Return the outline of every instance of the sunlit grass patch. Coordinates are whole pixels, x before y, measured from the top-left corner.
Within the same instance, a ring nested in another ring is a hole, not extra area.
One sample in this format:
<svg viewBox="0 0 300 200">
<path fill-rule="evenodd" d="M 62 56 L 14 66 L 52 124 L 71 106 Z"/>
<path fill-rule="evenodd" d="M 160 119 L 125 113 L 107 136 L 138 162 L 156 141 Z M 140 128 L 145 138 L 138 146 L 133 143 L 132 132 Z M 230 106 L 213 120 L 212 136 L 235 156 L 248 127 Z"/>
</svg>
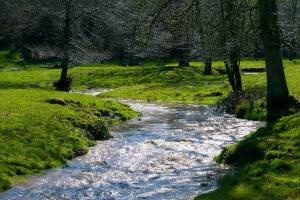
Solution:
<svg viewBox="0 0 300 200">
<path fill-rule="evenodd" d="M 60 69 L 49 69 L 46 64 L 29 64 L 24 62 L 18 54 L 8 55 L 10 51 L 0 51 L 0 149 L 1 153 L 0 162 L 0 190 L 4 190 L 11 186 L 13 179 L 18 176 L 34 173 L 47 168 L 59 166 L 77 154 L 85 153 L 88 146 L 94 143 L 89 133 L 98 134 L 92 130 L 104 128 L 97 126 L 102 123 L 106 125 L 115 122 L 130 119 L 138 114 L 124 105 L 105 100 L 101 98 L 128 99 L 134 99 L 152 102 L 201 104 L 215 105 L 227 96 L 231 91 L 226 75 L 217 73 L 217 69 L 224 66 L 224 62 L 218 61 L 213 63 L 214 74 L 210 76 L 203 76 L 204 67 L 202 62 L 192 62 L 190 67 L 178 67 L 176 63 L 150 61 L 143 66 L 120 67 L 115 63 L 96 64 L 76 66 L 69 71 L 74 80 L 73 89 L 102 88 L 111 89 L 95 98 L 76 94 L 61 93 L 53 91 L 53 82 L 59 78 Z M 299 114 L 286 118 L 274 125 L 265 129 L 261 129 L 241 143 L 228 149 L 224 153 L 223 158 L 228 157 L 232 164 L 243 163 L 240 173 L 235 176 L 227 176 L 221 179 L 222 188 L 216 192 L 203 197 L 210 199 L 247 199 L 250 195 L 252 199 L 263 198 L 273 198 L 276 190 L 284 191 L 277 197 L 293 199 L 300 196 L 294 188 L 299 188 L 299 126 Z M 238 104 L 234 113 L 250 119 L 265 119 L 266 73 L 242 75 L 245 92 L 250 98 L 241 100 Z M 284 61 L 287 80 L 291 94 L 299 100 L 300 96 L 299 80 L 300 76 L 300 60 L 290 61 Z M 244 60 L 240 63 L 242 67 L 264 67 L 264 61 Z M 276 133 L 272 137 L 269 133 Z"/>
<path fill-rule="evenodd" d="M 221 75 L 216 71 L 219 67 L 224 68 L 224 61 L 213 61 L 214 76 L 203 76 L 204 67 L 202 62 L 191 62 L 191 67 L 177 67 L 178 63 L 173 62 L 149 60 L 144 62 L 144 66 L 118 66 L 116 62 L 101 64 L 94 64 L 77 66 L 70 68 L 70 74 L 74 80 L 73 88 L 78 89 L 95 88 L 93 87 L 112 89 L 106 94 L 100 95 L 104 97 L 114 97 L 132 99 L 137 99 L 149 101 L 194 103 L 215 104 L 228 95 L 231 90 L 226 75 Z M 38 65 L 34 67 L 30 67 L 20 71 L 4 71 L 0 72 L 0 88 L 44 88 L 53 89 L 53 82 L 59 78 L 60 69 L 48 69 Z M 300 77 L 300 60 L 290 61 L 284 60 L 285 69 L 289 87 L 292 95 L 299 99 L 300 97 L 300 88 L 298 85 L 298 77 Z M 242 74 L 244 90 L 254 90 L 257 88 L 266 88 L 266 73 L 260 73 L 258 74 Z M 241 67 L 264 67 L 264 60 L 241 60 Z M 21 59 L 19 54 L 13 54 L 15 58 L 11 60 L 11 64 Z M 7 51 L 0 51 L 0 60 L 10 52 Z M 222 93 L 222 95 L 215 96 L 211 93 Z"/>
<path fill-rule="evenodd" d="M 0 91 L 0 150 L 1 154 L 0 159 L 0 190 L 4 190 L 11 186 L 14 177 L 35 173 L 48 168 L 57 167 L 77 155 L 81 155 L 87 152 L 87 148 L 95 143 L 92 139 L 105 139 L 109 137 L 106 126 L 113 123 L 130 119 L 138 115 L 127 106 L 111 101 L 102 100 L 97 98 L 78 94 L 69 94 L 51 91 L 36 89 L 8 89 Z"/>
</svg>

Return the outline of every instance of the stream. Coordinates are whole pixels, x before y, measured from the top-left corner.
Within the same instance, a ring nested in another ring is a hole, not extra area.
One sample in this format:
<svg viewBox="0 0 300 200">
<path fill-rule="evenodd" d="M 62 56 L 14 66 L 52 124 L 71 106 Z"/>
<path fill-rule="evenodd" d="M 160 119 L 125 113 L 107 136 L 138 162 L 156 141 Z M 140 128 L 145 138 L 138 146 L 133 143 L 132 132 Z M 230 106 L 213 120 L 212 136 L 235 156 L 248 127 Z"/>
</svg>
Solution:
<svg viewBox="0 0 300 200">
<path fill-rule="evenodd" d="M 220 153 L 225 146 L 236 142 L 262 125 L 263 123 L 238 119 L 230 115 L 218 112 L 213 107 L 188 105 L 167 106 L 156 104 L 136 102 L 127 102 L 132 108 L 143 113 L 143 117 L 112 127 L 111 131 L 114 136 L 111 140 L 98 142 L 96 146 L 91 148 L 88 154 L 70 161 L 65 167 L 47 171 L 41 175 L 32 176 L 24 183 L 15 186 L 0 197 L 4 200 L 14 200 L 73 199 L 84 200 L 101 199 L 105 200 L 122 199 L 151 199 L 155 200 L 164 199 L 192 199 L 195 195 L 208 192 L 217 188 L 217 180 L 221 175 L 231 171 L 213 162 L 213 158 Z"/>
</svg>

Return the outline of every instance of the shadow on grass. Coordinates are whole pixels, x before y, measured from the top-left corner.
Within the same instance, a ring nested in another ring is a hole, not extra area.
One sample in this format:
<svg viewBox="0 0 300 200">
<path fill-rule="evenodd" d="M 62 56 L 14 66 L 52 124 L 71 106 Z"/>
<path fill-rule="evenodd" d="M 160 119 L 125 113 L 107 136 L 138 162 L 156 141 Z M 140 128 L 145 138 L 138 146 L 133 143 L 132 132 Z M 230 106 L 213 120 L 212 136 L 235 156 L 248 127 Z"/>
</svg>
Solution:
<svg viewBox="0 0 300 200">
<path fill-rule="evenodd" d="M 220 188 L 210 193 L 197 197 L 196 199 L 222 200 L 245 199 L 245 200 L 268 199 L 278 200 L 285 199 L 299 199 L 300 195 L 299 187 L 300 183 L 299 177 L 300 163 L 299 147 L 300 141 L 299 133 L 300 125 L 300 113 L 290 116 L 284 117 L 275 123 L 271 123 L 253 133 L 244 140 L 233 146 L 226 148 L 217 159 L 220 162 L 233 165 L 239 168 L 234 175 L 226 175 L 219 180 Z"/>
<path fill-rule="evenodd" d="M 165 83 L 172 84 L 183 84 L 190 85 L 197 84 L 205 82 L 219 82 L 224 81 L 225 77 L 220 75 L 210 76 L 206 77 L 202 76 L 203 71 L 202 68 L 192 67 L 188 67 L 164 66 L 148 66 L 144 67 L 124 67 L 108 68 L 104 68 L 100 70 L 92 70 L 88 73 L 82 74 L 80 82 L 83 84 L 86 84 L 84 82 L 92 84 L 95 83 L 100 83 L 101 85 L 110 84 L 116 87 L 121 86 L 125 86 L 139 84 L 152 84 L 150 83 L 161 84 Z"/>
<path fill-rule="evenodd" d="M 218 156 L 216 160 L 220 163 L 226 163 L 224 164 L 234 165 L 238 167 L 241 167 L 253 162 L 257 161 L 263 158 L 264 154 L 264 149 L 263 149 L 259 146 L 260 140 L 260 139 L 270 135 L 272 134 L 273 126 L 273 124 L 268 124 L 268 125 L 264 127 L 259 129 L 255 132 L 253 133 L 244 140 L 235 145 L 230 146 L 224 149 L 220 155 Z"/>
<path fill-rule="evenodd" d="M 0 81 L 0 89 L 26 89 L 30 88 L 41 89 L 49 88 L 51 87 L 50 83 L 48 84 L 42 85 L 38 83 L 14 83 L 10 82 Z"/>
</svg>

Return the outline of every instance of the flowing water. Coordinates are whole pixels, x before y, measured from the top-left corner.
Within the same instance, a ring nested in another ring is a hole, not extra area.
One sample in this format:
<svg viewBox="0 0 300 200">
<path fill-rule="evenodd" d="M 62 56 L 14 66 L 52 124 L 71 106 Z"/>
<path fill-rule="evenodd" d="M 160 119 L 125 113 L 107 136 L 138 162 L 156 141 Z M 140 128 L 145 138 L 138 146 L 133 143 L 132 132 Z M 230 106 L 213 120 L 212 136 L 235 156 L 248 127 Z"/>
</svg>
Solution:
<svg viewBox="0 0 300 200">
<path fill-rule="evenodd" d="M 215 163 L 212 159 L 221 152 L 222 148 L 241 139 L 247 134 L 259 127 L 262 123 L 238 119 L 226 114 L 217 112 L 213 108 L 206 106 L 166 106 L 148 103 L 128 102 L 131 107 L 143 113 L 143 117 L 111 128 L 115 139 L 100 142 L 86 155 L 75 159 L 62 168 L 47 171 L 44 175 L 33 177 L 25 184 L 17 185 L 0 197 L 0 199 L 7 199 L 12 200 L 16 199 L 29 200 L 58 199 L 78 199 L 82 200 L 103 199 L 190 199 L 196 195 L 216 189 L 218 177 L 228 171 Z"/>
</svg>

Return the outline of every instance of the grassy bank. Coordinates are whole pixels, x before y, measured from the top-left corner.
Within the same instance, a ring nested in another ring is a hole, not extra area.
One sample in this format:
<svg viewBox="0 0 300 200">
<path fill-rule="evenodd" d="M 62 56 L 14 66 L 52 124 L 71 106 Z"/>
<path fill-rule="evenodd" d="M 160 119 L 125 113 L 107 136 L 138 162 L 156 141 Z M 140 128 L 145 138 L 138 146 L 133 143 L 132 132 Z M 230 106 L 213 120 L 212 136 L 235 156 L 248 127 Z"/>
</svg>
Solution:
<svg viewBox="0 0 300 200">
<path fill-rule="evenodd" d="M 95 144 L 95 139 L 106 139 L 110 137 L 106 126 L 110 124 L 129 119 L 137 115 L 127 106 L 117 103 L 77 94 L 68 94 L 57 92 L 38 89 L 0 89 L 0 150 L 1 154 L 0 159 L 0 191 L 9 188 L 17 176 L 35 173 L 41 170 L 59 166 L 75 156 L 81 155 L 87 152 L 88 147 Z"/>
<path fill-rule="evenodd" d="M 244 200 L 270 199 L 277 200 L 288 199 L 293 200 L 300 199 L 300 114 L 296 114 L 291 116 L 282 118 L 281 120 L 264 128 L 260 129 L 241 142 L 226 149 L 223 152 L 217 159 L 220 162 L 232 165 L 238 168 L 238 172 L 234 175 L 230 175 L 223 177 L 220 181 L 220 188 L 214 192 L 195 198 L 198 200 L 202 199 L 217 200 L 221 199 L 236 200 Z"/>
<path fill-rule="evenodd" d="M 192 62 L 192 67 L 177 67 L 175 63 L 169 63 L 159 67 L 154 63 L 143 66 L 123 67 L 110 64 L 99 64 L 78 66 L 70 69 L 70 73 L 74 79 L 74 89 L 83 89 L 96 87 L 111 89 L 106 93 L 101 94 L 98 98 L 88 97 L 81 95 L 60 93 L 52 91 L 52 82 L 58 79 L 60 70 L 51 68 L 51 64 L 43 63 L 25 63 L 18 55 L 0 51 L 0 112 L 1 116 L 0 129 L 0 151 L 4 152 L 0 159 L 0 189 L 4 189 L 10 186 L 14 176 L 37 172 L 43 169 L 58 166 L 74 156 L 86 152 L 88 146 L 92 144 L 95 136 L 99 138 L 99 134 L 96 130 L 102 130 L 105 134 L 105 127 L 101 125 L 131 118 L 137 114 L 125 106 L 104 100 L 100 97 L 132 99 L 172 103 L 176 102 L 198 104 L 207 104 L 214 105 L 227 97 L 231 90 L 226 75 L 219 74 L 217 70 L 223 66 L 223 62 L 213 62 L 214 76 L 203 76 L 203 64 L 199 62 Z M 299 131 L 300 118 L 299 114 L 285 118 L 278 122 L 256 132 L 240 143 L 225 150 L 219 160 L 239 167 L 239 174 L 224 177 L 220 182 L 221 188 L 215 192 L 198 198 L 201 199 L 241 199 L 294 199 L 299 197 L 299 147 Z M 266 116 L 265 108 L 266 84 L 266 76 L 264 72 L 257 74 L 243 74 L 242 77 L 246 95 L 238 101 L 232 112 L 243 118 L 264 120 Z M 285 69 L 290 92 L 296 99 L 300 100 L 300 89 L 299 85 L 300 71 L 300 60 L 295 61 L 284 61 Z M 242 60 L 241 68 L 264 67 L 264 61 Z M 276 190 L 283 191 L 278 197 L 274 197 Z"/>
<path fill-rule="evenodd" d="M 123 67 L 111 64 L 99 64 L 78 66 L 71 69 L 70 73 L 74 79 L 74 89 L 82 89 L 94 87 L 113 89 L 109 92 L 101 95 L 101 97 L 107 97 L 133 99 L 138 99 L 146 101 L 171 102 L 178 102 L 202 104 L 215 104 L 225 97 L 230 93 L 231 89 L 228 83 L 226 75 L 219 74 L 217 70 L 225 65 L 221 62 L 213 62 L 214 76 L 203 76 L 203 64 L 200 62 L 192 62 L 190 67 L 177 67 L 175 63 L 164 63 L 164 66 L 156 66 L 152 61 L 150 66 L 147 62 L 144 66 Z M 17 64 L 23 61 L 16 55 L 9 55 L 14 58 L 13 62 L 7 62 L 8 52 L 2 54 L 2 60 L 0 55 L 0 88 L 44 88 L 51 89 L 53 81 L 58 80 L 60 69 L 51 69 L 52 66 L 47 64 L 41 65 L 42 64 L 23 63 L 21 67 Z M 242 76 L 244 87 L 246 91 L 259 91 L 260 93 L 255 98 L 264 101 L 265 92 L 266 76 L 264 72 L 259 74 L 245 74 Z M 286 73 L 290 90 L 293 95 L 300 99 L 300 88 L 298 85 L 298 77 L 300 77 L 300 60 L 294 61 L 284 61 Z M 264 61 L 244 60 L 241 63 L 241 68 L 264 67 Z M 252 106 L 252 102 L 243 102 L 243 109 L 248 109 Z"/>
</svg>

